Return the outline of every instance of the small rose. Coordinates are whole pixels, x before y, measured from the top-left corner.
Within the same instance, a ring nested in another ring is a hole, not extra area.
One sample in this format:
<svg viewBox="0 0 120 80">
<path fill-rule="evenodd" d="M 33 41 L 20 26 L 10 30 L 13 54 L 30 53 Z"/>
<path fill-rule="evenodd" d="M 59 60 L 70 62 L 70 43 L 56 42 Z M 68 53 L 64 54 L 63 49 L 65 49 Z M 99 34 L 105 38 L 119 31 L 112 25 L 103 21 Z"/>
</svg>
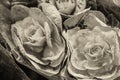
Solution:
<svg viewBox="0 0 120 80">
<path fill-rule="evenodd" d="M 68 62 L 67 70 L 69 74 L 78 79 L 93 79 L 95 78 L 105 80 L 112 80 L 119 76 L 120 76 L 119 74 L 120 58 L 119 59 L 120 53 L 120 48 L 118 35 L 115 30 L 112 29 L 108 27 L 94 27 L 94 29 L 92 31 L 87 29 L 83 30 L 78 30 L 75 32 L 74 30 L 74 34 L 70 34 L 69 40 L 71 45 L 73 49 L 72 48 L 72 53 L 69 61 Z"/>
<path fill-rule="evenodd" d="M 47 76 L 51 76 L 57 74 L 59 72 L 61 65 L 65 58 L 65 42 L 63 38 L 62 38 L 58 32 L 58 30 L 56 26 L 49 26 L 48 22 L 44 22 L 43 25 L 43 26 L 36 20 L 31 17 L 26 17 L 24 20 L 16 22 L 17 23 L 13 24 L 11 30 L 13 42 L 15 43 L 16 47 L 20 48 L 19 49 L 19 54 L 27 59 L 36 69 L 39 73 L 42 73 Z M 20 60 L 19 57 L 17 58 L 18 62 Z"/>
</svg>

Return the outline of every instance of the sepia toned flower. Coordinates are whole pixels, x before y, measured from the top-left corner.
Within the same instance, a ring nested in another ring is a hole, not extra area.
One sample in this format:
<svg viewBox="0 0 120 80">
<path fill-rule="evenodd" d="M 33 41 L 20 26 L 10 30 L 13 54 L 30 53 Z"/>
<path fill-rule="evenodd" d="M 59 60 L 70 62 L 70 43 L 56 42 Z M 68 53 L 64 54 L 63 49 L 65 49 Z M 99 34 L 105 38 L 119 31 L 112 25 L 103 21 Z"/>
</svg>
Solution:
<svg viewBox="0 0 120 80">
<path fill-rule="evenodd" d="M 20 63 L 20 55 L 22 58 L 22 56 L 26 58 L 32 65 L 36 70 L 38 72 L 43 74 L 47 76 L 51 76 L 57 74 L 61 68 L 62 64 L 64 60 L 65 58 L 66 60 L 65 54 L 65 47 L 66 49 L 65 40 L 60 35 L 56 26 L 55 25 L 51 26 L 49 26 L 48 22 L 44 22 L 43 25 L 43 26 L 36 20 L 29 16 L 29 17 L 24 18 L 24 20 L 16 22 L 16 23 L 12 25 L 11 29 L 12 37 L 14 43 L 19 50 L 18 49 L 18 54 L 19 54 L 17 58 L 16 58 Z M 27 63 L 26 65 L 28 65 Z M 29 67 L 31 67 L 30 65 Z"/>
<path fill-rule="evenodd" d="M 118 35 L 116 31 L 108 27 L 100 27 L 96 26 L 92 31 L 87 29 L 82 30 L 78 30 L 71 32 L 70 36 L 68 31 L 68 40 L 69 40 L 72 47 L 72 53 L 68 62 L 67 69 L 66 69 L 70 75 L 71 75 L 75 78 L 79 80 L 85 79 L 86 80 L 88 79 L 92 80 L 97 79 L 108 80 L 112 80 L 119 76 L 119 72 L 120 58 L 119 59 L 120 53 L 120 48 Z M 75 34 L 72 34 L 73 33 Z"/>
<path fill-rule="evenodd" d="M 15 79 L 25 79 L 29 80 L 29 78 L 32 80 L 39 80 L 44 78 L 50 80 L 119 80 L 120 76 L 120 14 L 119 16 L 120 8 L 120 4 L 119 0 L 1 0 L 0 3 L 0 52 L 1 50 L 0 59 L 1 57 L 0 64 L 0 80 L 7 79 L 7 78 L 11 80 Z"/>
</svg>

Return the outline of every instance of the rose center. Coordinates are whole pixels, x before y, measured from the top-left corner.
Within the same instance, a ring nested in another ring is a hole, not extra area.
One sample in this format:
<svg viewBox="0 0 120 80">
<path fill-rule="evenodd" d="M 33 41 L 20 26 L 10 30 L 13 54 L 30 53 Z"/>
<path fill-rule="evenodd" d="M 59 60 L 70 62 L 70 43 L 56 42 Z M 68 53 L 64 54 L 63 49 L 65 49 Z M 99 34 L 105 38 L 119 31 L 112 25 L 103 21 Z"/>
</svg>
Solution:
<svg viewBox="0 0 120 80">
<path fill-rule="evenodd" d="M 97 45 L 95 46 L 90 49 L 90 53 L 91 55 L 95 55 L 99 54 L 102 50 L 102 47 Z"/>
<path fill-rule="evenodd" d="M 28 36 L 31 37 L 35 34 L 36 30 L 33 30 L 29 32 Z"/>
</svg>

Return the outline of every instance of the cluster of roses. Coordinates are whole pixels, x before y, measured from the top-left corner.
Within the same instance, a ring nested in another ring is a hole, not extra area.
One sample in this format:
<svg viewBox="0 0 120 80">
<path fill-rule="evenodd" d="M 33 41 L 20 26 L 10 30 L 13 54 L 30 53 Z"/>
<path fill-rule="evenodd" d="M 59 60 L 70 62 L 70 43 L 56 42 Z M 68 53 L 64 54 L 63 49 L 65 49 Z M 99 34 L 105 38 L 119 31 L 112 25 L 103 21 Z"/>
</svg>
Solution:
<svg viewBox="0 0 120 80">
<path fill-rule="evenodd" d="M 1 33 L 9 46 L 12 54 L 15 57 L 16 61 L 23 65 L 48 78 L 58 78 L 55 80 L 100 80 L 113 80 L 118 77 L 120 76 L 120 30 L 118 29 L 119 25 L 119 21 L 117 22 L 116 20 L 116 26 L 110 25 L 113 24 L 108 22 L 110 22 L 107 15 L 105 15 L 101 12 L 100 11 L 92 10 L 92 7 L 88 6 L 87 8 L 87 2 L 88 4 L 89 0 L 51 0 L 45 1 L 47 0 L 38 0 L 38 2 L 37 7 L 27 7 L 25 2 L 14 2 L 12 8 L 11 6 L 10 11 L 2 5 L 0 5 L 0 6 L 4 12 L 4 10 L 8 13 L 4 13 L 1 15 L 7 17 L 7 20 L 3 18 L 0 20 L 2 20 Z M 119 3 L 114 1 L 116 0 L 111 0 L 110 4 L 114 3 L 115 8 L 117 5 L 117 9 L 119 9 Z M 10 12 L 11 16 L 5 16 Z M 12 19 L 12 23 L 8 19 L 8 18 Z M 117 19 L 112 17 L 113 21 Z M 97 0 L 90 0 L 91 1 L 95 2 Z M 8 22 L 5 25 L 4 22 Z M 109 0 L 105 0 L 108 1 L 109 3 Z"/>
</svg>

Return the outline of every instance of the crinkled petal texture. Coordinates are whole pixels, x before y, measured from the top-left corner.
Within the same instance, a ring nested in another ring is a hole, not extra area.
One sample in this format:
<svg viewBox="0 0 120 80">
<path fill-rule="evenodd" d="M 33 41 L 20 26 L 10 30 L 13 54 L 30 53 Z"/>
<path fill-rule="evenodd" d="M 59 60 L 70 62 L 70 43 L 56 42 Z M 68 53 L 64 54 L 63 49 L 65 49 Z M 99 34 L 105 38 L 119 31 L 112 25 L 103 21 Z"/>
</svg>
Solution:
<svg viewBox="0 0 120 80">
<path fill-rule="evenodd" d="M 69 74 L 76 78 L 81 80 L 82 79 L 93 79 L 95 78 L 105 80 L 112 80 L 117 77 L 118 77 L 119 72 L 120 58 L 119 59 L 120 53 L 119 54 L 120 50 L 119 41 L 118 35 L 116 31 L 108 27 L 100 27 L 96 26 L 92 31 L 87 29 L 82 30 L 78 30 L 71 32 L 72 31 L 68 31 L 68 37 L 73 50 L 72 49 L 72 53 L 70 59 L 68 63 L 67 70 Z"/>
<path fill-rule="evenodd" d="M 48 3 L 42 3 L 40 4 L 44 13 L 44 14 L 50 18 L 52 19 L 50 20 L 54 20 L 53 21 L 61 32 L 62 30 L 62 18 L 59 12 L 55 6 Z"/>
<path fill-rule="evenodd" d="M 19 62 L 24 60 L 21 60 L 20 57 L 21 55 L 22 59 L 26 60 L 35 68 L 37 72 L 43 74 L 47 76 L 51 76 L 57 74 L 59 71 L 65 58 L 65 47 L 66 49 L 65 40 L 60 35 L 56 26 L 55 25 L 51 26 L 50 26 L 48 22 L 46 21 L 43 22 L 45 23 L 40 24 L 40 22 L 35 19 L 36 17 L 32 18 L 34 17 L 28 16 L 30 17 L 26 17 L 24 20 L 16 22 L 16 23 L 12 25 L 11 29 L 12 37 L 13 41 L 18 49 L 19 53 L 18 52 L 19 56 L 17 56 L 17 59 Z M 29 67 L 32 67 L 28 65 L 26 65 Z M 48 20 L 48 21 L 52 21 L 52 20 Z M 54 22 L 51 22 L 51 23 L 52 24 Z"/>
</svg>

